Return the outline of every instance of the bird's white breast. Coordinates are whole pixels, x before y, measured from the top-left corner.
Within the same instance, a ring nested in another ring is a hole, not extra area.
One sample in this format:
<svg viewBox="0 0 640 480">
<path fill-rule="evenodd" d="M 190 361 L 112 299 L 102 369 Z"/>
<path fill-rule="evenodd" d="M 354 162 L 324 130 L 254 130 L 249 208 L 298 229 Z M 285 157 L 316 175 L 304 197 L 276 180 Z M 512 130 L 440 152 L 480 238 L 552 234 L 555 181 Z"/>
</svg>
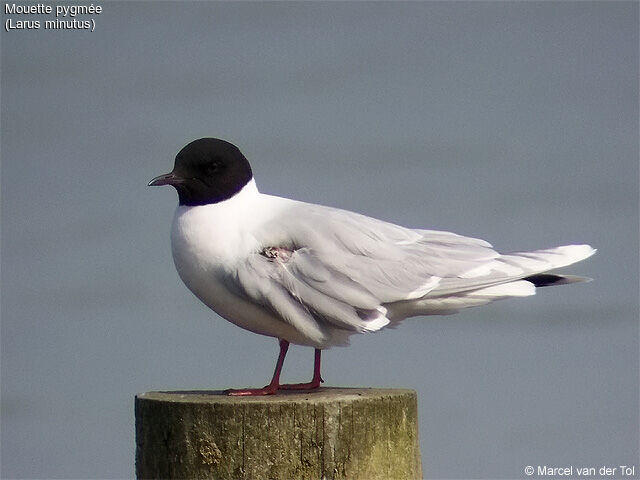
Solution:
<svg viewBox="0 0 640 480">
<path fill-rule="evenodd" d="M 260 195 L 252 180 L 240 192 L 230 199 L 219 203 L 199 206 L 178 206 L 174 217 L 171 234 L 173 255 L 179 270 L 185 267 L 184 262 L 190 268 L 196 266 L 208 270 L 222 267 L 256 248 L 256 240 L 252 233 L 254 228 L 260 223 Z"/>
<path fill-rule="evenodd" d="M 198 298 L 224 318 L 241 327 L 261 334 L 283 338 L 296 336 L 290 327 L 238 294 L 233 285 L 238 263 L 245 261 L 248 255 L 263 249 L 255 234 L 256 230 L 285 207 L 282 201 L 276 197 L 260 194 L 253 180 L 231 199 L 219 203 L 199 206 L 178 206 L 174 217 L 171 234 L 173 258 L 177 270 L 183 282 Z"/>
</svg>

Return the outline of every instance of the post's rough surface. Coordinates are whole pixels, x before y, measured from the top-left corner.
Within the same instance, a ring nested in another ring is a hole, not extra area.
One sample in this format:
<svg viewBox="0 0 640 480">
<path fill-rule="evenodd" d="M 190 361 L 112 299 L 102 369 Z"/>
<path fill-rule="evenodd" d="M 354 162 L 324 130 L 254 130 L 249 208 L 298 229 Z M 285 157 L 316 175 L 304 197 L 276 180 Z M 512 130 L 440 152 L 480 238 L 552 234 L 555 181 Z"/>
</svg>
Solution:
<svg viewBox="0 0 640 480">
<path fill-rule="evenodd" d="M 323 388 L 313 393 L 288 393 L 265 397 L 229 397 L 218 392 L 151 392 L 138 395 L 135 402 L 136 428 L 136 478 L 286 479 L 378 479 L 393 480 L 422 478 L 417 426 L 417 399 L 415 391 L 395 389 Z"/>
</svg>

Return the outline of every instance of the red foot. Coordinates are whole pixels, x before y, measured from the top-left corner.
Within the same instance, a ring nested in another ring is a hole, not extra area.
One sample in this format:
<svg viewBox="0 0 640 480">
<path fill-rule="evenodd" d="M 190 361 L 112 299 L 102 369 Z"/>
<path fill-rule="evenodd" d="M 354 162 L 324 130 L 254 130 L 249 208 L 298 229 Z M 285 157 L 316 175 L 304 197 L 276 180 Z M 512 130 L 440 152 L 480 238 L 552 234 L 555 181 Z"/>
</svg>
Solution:
<svg viewBox="0 0 640 480">
<path fill-rule="evenodd" d="M 279 389 L 284 390 L 311 390 L 319 388 L 323 381 L 321 378 L 307 383 L 289 384 L 284 384 L 279 386 Z"/>
<path fill-rule="evenodd" d="M 276 385 L 268 385 L 264 387 L 257 389 L 231 389 L 225 390 L 225 394 L 232 396 L 257 396 L 272 395 L 276 393 L 279 387 Z"/>
</svg>

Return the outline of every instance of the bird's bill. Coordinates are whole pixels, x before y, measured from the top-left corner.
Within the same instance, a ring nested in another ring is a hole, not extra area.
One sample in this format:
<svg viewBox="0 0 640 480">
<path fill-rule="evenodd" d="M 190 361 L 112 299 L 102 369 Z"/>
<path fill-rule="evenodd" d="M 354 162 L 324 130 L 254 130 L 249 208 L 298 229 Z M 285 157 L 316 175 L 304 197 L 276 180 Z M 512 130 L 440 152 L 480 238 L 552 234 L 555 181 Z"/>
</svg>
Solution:
<svg viewBox="0 0 640 480">
<path fill-rule="evenodd" d="M 180 183 L 183 180 L 172 172 L 170 173 L 161 175 L 154 178 L 148 183 L 148 186 L 177 185 L 175 184 Z"/>
</svg>

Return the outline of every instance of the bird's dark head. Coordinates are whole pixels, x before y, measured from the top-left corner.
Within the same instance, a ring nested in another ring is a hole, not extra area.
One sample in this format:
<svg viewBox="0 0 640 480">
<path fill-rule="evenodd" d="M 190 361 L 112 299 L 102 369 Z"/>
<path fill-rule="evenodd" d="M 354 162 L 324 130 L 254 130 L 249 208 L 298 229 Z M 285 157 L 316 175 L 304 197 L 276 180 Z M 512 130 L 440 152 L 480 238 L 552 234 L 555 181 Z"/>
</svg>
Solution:
<svg viewBox="0 0 640 480">
<path fill-rule="evenodd" d="M 189 143 L 177 154 L 172 172 L 154 178 L 148 185 L 152 186 L 171 185 L 175 187 L 178 193 L 180 205 L 195 206 L 221 202 L 235 195 L 253 178 L 251 168 L 248 161 L 236 146 L 226 141 L 214 138 L 202 138 Z"/>
</svg>

